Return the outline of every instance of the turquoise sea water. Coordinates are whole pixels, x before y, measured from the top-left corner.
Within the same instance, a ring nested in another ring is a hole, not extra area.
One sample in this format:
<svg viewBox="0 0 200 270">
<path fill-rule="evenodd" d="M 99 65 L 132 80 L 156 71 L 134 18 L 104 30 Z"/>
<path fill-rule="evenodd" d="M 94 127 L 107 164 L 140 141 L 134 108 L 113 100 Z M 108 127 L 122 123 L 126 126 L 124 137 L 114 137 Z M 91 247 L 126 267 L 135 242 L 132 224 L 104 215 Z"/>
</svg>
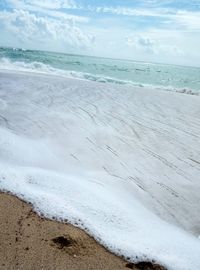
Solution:
<svg viewBox="0 0 200 270">
<path fill-rule="evenodd" d="M 170 65 L 158 64 L 111 59 L 95 57 L 75 55 L 51 52 L 17 49 L 0 47 L 0 68 L 36 72 L 52 73 L 64 76 L 103 82 L 123 84 L 132 84 L 138 86 L 147 86 L 165 88 L 165 89 L 190 93 L 196 93 L 200 92 L 200 68 Z"/>
</svg>

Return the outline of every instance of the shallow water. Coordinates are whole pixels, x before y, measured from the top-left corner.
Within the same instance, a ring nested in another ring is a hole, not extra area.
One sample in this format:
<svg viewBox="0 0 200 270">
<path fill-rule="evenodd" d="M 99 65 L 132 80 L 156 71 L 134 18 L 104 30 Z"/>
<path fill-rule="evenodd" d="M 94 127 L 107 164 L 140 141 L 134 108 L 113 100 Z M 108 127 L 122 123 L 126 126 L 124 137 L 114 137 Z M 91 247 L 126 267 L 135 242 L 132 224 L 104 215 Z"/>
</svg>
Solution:
<svg viewBox="0 0 200 270">
<path fill-rule="evenodd" d="M 85 229 L 107 248 L 134 261 L 143 260 L 155 260 L 169 269 L 178 270 L 192 270 L 200 269 L 200 242 L 198 238 L 200 231 L 200 166 L 200 97 L 151 89 L 93 82 L 85 80 L 77 80 L 38 74 L 8 72 L 0 72 L 0 189 L 12 192 L 32 203 L 38 212 L 62 220 L 67 220 Z"/>
<path fill-rule="evenodd" d="M 85 56 L 64 54 L 51 52 L 38 51 L 9 48 L 0 48 L 0 68 L 16 70 L 28 70 L 34 72 L 41 72 L 60 75 L 69 77 L 73 77 L 95 81 L 106 82 L 118 84 L 130 84 L 141 87 L 148 86 L 155 88 L 156 87 L 174 91 L 182 91 L 192 93 L 200 93 L 200 68 L 148 63 L 120 60 L 102 58 Z"/>
</svg>

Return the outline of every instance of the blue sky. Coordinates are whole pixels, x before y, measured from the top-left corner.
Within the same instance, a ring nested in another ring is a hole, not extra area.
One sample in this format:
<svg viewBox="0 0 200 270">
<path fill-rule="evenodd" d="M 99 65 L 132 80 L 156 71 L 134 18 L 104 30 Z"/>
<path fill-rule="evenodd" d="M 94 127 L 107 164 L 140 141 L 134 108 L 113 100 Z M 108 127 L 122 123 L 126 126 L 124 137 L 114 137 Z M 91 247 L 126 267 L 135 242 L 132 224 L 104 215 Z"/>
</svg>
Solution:
<svg viewBox="0 0 200 270">
<path fill-rule="evenodd" d="M 71 53 L 84 54 L 117 58 L 124 58 L 136 60 L 200 66 L 200 0 L 177 0 L 173 1 L 169 0 L 135 0 L 112 0 L 110 1 L 102 0 L 15 0 L 0 0 L 0 46 L 7 46 L 56 51 Z"/>
</svg>

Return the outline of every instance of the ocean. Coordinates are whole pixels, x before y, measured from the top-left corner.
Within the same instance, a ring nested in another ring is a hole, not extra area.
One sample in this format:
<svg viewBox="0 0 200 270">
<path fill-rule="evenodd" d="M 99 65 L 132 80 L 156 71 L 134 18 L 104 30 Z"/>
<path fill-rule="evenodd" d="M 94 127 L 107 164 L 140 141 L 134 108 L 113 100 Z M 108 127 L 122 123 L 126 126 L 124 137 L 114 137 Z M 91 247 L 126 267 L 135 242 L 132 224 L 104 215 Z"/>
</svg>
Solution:
<svg viewBox="0 0 200 270">
<path fill-rule="evenodd" d="M 170 65 L 150 63 L 137 62 L 125 60 L 120 60 L 86 56 L 41 51 L 12 48 L 8 48 L 0 47 L 0 68 L 44 73 L 89 80 L 96 81 L 104 83 L 127 84 L 142 87 L 160 88 L 161 89 L 188 93 L 193 94 L 199 94 L 200 90 L 200 68 L 196 67 L 191 67 Z"/>
</svg>

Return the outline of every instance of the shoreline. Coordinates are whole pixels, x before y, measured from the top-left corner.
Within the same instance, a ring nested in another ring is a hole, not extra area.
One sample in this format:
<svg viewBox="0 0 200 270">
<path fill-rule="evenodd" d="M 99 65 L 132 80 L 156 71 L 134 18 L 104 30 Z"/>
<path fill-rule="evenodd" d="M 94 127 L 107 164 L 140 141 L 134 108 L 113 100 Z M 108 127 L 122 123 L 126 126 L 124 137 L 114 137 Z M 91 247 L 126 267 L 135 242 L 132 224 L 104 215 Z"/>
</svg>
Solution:
<svg viewBox="0 0 200 270">
<path fill-rule="evenodd" d="M 130 263 L 108 251 L 82 230 L 70 224 L 63 223 L 41 217 L 33 210 L 31 205 L 11 194 L 5 193 L 0 193 L 0 215 L 1 219 L 0 224 L 1 229 L 0 232 L 0 269 L 66 269 L 75 270 L 81 269 L 85 270 L 94 269 L 116 270 L 131 269 L 137 270 L 141 269 L 148 270 L 165 270 L 161 266 L 154 264 L 142 262 L 137 264 Z"/>
<path fill-rule="evenodd" d="M 197 203 L 199 196 L 199 169 L 198 165 L 199 155 L 198 149 L 199 141 L 199 101 L 197 97 L 151 90 L 117 86 L 88 81 L 82 81 L 32 74 L 0 73 L 1 135 L 0 150 L 1 154 L 0 183 L 0 190 L 10 192 L 31 203 L 36 212 L 43 217 L 71 223 L 83 229 L 99 243 L 115 254 L 133 262 L 144 261 L 155 262 L 169 269 L 179 270 L 200 269 L 199 223 L 200 218 L 197 214 L 200 208 Z M 62 245 L 67 242 L 71 249 L 72 245 L 62 232 L 45 240 L 51 245 Z M 38 262 L 37 252 L 42 253 L 42 258 L 49 257 L 49 247 L 37 240 L 36 251 L 32 251 L 34 260 Z M 7 217 L 7 224 L 13 224 L 21 214 L 17 215 L 14 222 L 8 210 Z M 34 235 L 31 244 L 35 242 L 38 236 Z M 18 227 L 9 234 L 14 236 Z M 37 251 L 41 245 L 44 250 Z M 4 208 L 16 208 L 15 205 Z M 107 269 L 116 269 L 115 265 Z M 44 232 L 49 231 L 49 224 Z M 16 247 L 11 251 L 16 254 Z M 95 269 L 101 268 L 97 263 Z M 14 240 L 13 246 L 17 246 Z M 24 254 L 24 248 L 20 254 Z"/>
<path fill-rule="evenodd" d="M 78 77 L 70 75 L 58 74 L 50 73 L 42 71 L 27 70 L 23 70 L 0 68 L 0 73 L 9 74 L 27 75 L 51 78 L 52 76 L 58 79 L 75 80 L 86 82 L 90 82 L 100 84 L 104 84 L 113 85 L 116 87 L 120 87 L 122 86 L 136 89 L 140 89 L 144 88 L 149 90 L 158 91 L 162 91 L 171 93 L 175 93 L 188 95 L 193 96 L 200 96 L 200 94 L 197 90 L 188 88 L 168 86 L 166 87 L 162 85 L 156 85 L 146 84 L 134 83 L 136 84 L 127 81 L 123 84 L 113 83 L 115 82 L 105 82 L 92 80 L 82 77 Z M 117 80 L 116 78 L 108 77 L 106 78 L 113 80 Z M 101 75 L 97 75 L 95 76 L 99 76 Z"/>
</svg>

